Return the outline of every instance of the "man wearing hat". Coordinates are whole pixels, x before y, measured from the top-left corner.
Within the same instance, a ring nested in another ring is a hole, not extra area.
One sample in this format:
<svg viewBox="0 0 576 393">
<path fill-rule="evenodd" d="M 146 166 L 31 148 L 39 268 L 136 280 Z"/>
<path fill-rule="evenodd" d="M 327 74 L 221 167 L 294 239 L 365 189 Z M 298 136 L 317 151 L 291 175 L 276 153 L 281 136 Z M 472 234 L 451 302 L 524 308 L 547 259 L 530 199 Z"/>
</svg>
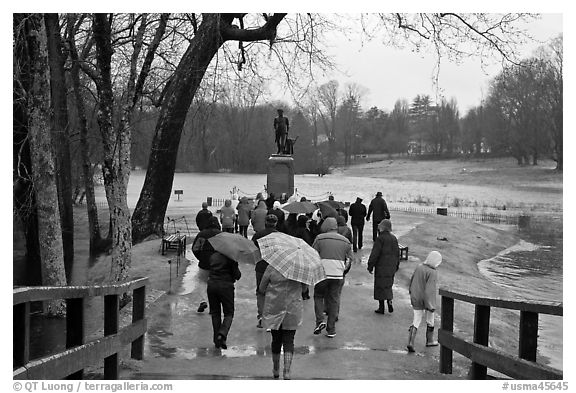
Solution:
<svg viewBox="0 0 576 393">
<path fill-rule="evenodd" d="M 258 288 L 268 264 L 265 260 L 261 260 L 256 263 L 255 269 L 256 275 L 256 285 L 257 307 L 257 316 L 258 322 L 257 327 L 262 329 L 262 318 L 264 306 L 265 294 L 258 293 Z M 276 228 L 278 221 L 277 215 L 272 214 L 268 214 L 265 219 L 265 228 L 257 232 L 253 235 L 252 240 L 257 247 L 259 247 L 257 240 L 269 234 L 275 232 L 279 232 Z"/>
<path fill-rule="evenodd" d="M 350 205 L 349 214 L 351 218 L 353 251 L 355 252 L 359 249 L 362 249 L 363 243 L 363 230 L 365 222 L 365 218 L 367 214 L 366 206 L 362 203 L 363 199 L 357 196 L 356 202 Z"/>
<path fill-rule="evenodd" d="M 274 118 L 275 140 L 278 149 L 277 154 L 283 153 L 289 128 L 289 123 L 288 118 L 284 117 L 282 109 L 277 109 L 278 117 Z"/>
<path fill-rule="evenodd" d="M 379 191 L 371 202 L 368 209 L 366 221 L 370 221 L 370 217 L 373 211 L 373 224 L 372 222 L 373 230 L 373 241 L 375 242 L 378 236 L 378 224 L 384 219 L 390 219 L 390 214 L 387 205 L 385 201 L 382 197 L 382 193 Z"/>
</svg>

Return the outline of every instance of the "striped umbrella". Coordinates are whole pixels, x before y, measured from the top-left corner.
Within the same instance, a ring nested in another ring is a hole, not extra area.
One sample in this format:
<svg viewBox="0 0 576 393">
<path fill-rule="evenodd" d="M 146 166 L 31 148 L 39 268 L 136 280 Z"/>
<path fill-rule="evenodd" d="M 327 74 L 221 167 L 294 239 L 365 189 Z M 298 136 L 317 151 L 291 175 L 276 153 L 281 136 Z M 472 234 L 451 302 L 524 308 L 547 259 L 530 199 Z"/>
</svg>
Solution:
<svg viewBox="0 0 576 393">
<path fill-rule="evenodd" d="M 311 247 L 303 240 L 280 232 L 274 232 L 257 240 L 259 245 L 262 258 L 282 274 L 286 278 L 310 285 L 314 285 L 326 278 L 323 266 L 319 255 L 315 249 Z"/>
</svg>

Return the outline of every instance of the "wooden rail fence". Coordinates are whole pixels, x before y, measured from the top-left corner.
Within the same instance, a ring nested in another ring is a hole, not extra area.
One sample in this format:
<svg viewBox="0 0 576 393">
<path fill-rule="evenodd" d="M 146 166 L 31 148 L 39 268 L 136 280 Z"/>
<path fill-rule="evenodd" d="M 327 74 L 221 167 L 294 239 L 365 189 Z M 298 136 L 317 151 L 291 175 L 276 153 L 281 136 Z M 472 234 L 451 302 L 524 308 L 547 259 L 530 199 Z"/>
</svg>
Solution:
<svg viewBox="0 0 576 393">
<path fill-rule="evenodd" d="M 95 286 L 41 287 L 19 287 L 13 289 L 13 379 L 83 379 L 83 369 L 104 360 L 104 379 L 117 379 L 119 374 L 118 363 L 118 354 L 124 346 L 131 344 L 131 357 L 140 361 L 143 357 L 144 335 L 147 329 L 147 321 L 145 317 L 145 290 L 149 278 L 142 278 L 131 281 L 108 285 Z M 51 301 L 65 299 L 67 309 L 66 316 L 66 347 L 64 351 L 37 359 L 30 360 L 30 303 L 40 301 Z M 85 300 L 94 297 L 104 297 L 104 336 L 84 344 L 84 308 Z M 132 291 L 132 323 L 119 330 L 119 297 Z"/>
<path fill-rule="evenodd" d="M 521 301 L 479 296 L 456 292 L 441 288 L 439 292 L 441 296 L 441 327 L 438 333 L 438 338 L 440 345 L 440 373 L 452 374 L 452 356 L 455 351 L 472 360 L 471 378 L 476 379 L 485 379 L 489 368 L 516 379 L 527 379 L 550 380 L 563 379 L 563 372 L 554 368 L 536 363 L 538 330 L 538 314 L 545 314 L 559 316 L 563 316 L 563 303 L 556 302 Z M 520 311 L 519 342 L 519 352 L 518 356 L 511 355 L 497 349 L 488 347 L 491 307 L 495 307 Z M 473 342 L 470 342 L 453 332 L 454 310 L 454 299 L 475 305 Z"/>
</svg>

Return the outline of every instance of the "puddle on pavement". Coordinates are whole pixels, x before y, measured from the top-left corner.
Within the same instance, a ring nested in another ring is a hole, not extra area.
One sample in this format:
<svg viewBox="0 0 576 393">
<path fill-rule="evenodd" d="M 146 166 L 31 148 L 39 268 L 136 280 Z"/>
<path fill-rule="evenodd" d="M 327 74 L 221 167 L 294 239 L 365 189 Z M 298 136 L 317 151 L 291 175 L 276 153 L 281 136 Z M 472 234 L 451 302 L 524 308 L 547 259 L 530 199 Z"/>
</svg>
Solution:
<svg viewBox="0 0 576 393">
<path fill-rule="evenodd" d="M 225 350 L 212 347 L 204 347 L 188 349 L 168 348 L 163 346 L 160 339 L 150 341 L 150 349 L 155 355 L 155 357 L 170 358 L 177 358 L 189 360 L 206 357 L 241 358 L 255 356 L 266 357 L 271 355 L 270 347 L 240 346 L 232 346 Z M 356 351 L 379 351 L 402 355 L 409 354 L 406 350 L 378 348 L 371 348 L 355 343 L 346 343 L 342 346 L 336 347 L 298 346 L 294 348 L 295 355 L 306 355 L 317 354 L 328 351 L 339 350 L 337 349 Z M 423 354 L 414 354 L 418 356 Z"/>
<path fill-rule="evenodd" d="M 196 277 L 198 269 L 197 261 L 193 254 L 190 250 L 186 250 L 186 259 L 191 261 L 182 275 L 182 279 L 180 288 L 176 292 L 177 295 L 186 295 L 192 293 L 196 289 L 197 285 L 197 281 Z"/>
</svg>

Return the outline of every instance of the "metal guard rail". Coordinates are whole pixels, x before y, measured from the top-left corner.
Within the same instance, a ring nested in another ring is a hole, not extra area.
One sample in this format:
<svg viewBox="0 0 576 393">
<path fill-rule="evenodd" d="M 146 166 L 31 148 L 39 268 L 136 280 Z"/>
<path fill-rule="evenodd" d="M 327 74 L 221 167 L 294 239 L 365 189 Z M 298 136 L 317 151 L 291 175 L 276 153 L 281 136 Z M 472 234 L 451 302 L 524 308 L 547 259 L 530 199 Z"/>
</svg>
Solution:
<svg viewBox="0 0 576 393">
<path fill-rule="evenodd" d="M 516 379 L 554 380 L 563 379 L 562 371 L 536 362 L 538 330 L 538 318 L 539 314 L 563 316 L 563 302 L 526 301 L 473 295 L 440 288 L 439 293 L 441 297 L 441 327 L 438 333 L 438 338 L 440 345 L 440 373 L 452 374 L 452 356 L 455 351 L 472 360 L 471 379 L 485 379 L 489 368 Z M 495 307 L 520 311 L 519 342 L 519 352 L 518 356 L 511 355 L 488 346 L 491 307 Z M 453 332 L 454 316 L 454 300 L 475 304 L 474 329 L 473 342 L 470 342 Z"/>
<path fill-rule="evenodd" d="M 13 379 L 83 379 L 83 369 L 104 359 L 104 379 L 117 379 L 119 374 L 118 365 L 118 354 L 124 346 L 131 344 L 131 357 L 140 361 L 143 357 L 144 335 L 147 329 L 147 321 L 145 317 L 145 290 L 149 278 L 141 278 L 116 284 L 96 286 L 36 287 L 18 287 L 13 289 Z M 30 302 L 59 300 L 66 299 L 66 349 L 58 353 L 49 355 L 38 359 L 30 360 Z M 84 344 L 84 300 L 91 297 L 104 297 L 104 336 Z M 119 296 L 132 291 L 132 323 L 119 330 Z"/>
</svg>

